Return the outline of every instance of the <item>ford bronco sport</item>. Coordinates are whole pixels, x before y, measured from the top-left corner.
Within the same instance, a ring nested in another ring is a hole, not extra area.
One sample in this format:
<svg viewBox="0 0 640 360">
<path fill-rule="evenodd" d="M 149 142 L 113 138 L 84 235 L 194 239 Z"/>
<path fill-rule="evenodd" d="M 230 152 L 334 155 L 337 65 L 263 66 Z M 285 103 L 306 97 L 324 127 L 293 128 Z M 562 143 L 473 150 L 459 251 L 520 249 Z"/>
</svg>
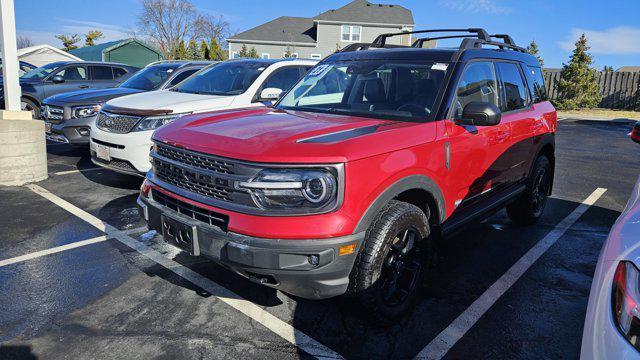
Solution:
<svg viewBox="0 0 640 360">
<path fill-rule="evenodd" d="M 417 31 L 413 34 L 452 31 L 466 34 L 417 39 L 412 47 L 386 47 L 385 38 L 406 34 L 383 34 L 370 44 L 360 44 L 332 55 L 318 64 L 272 107 L 234 110 L 188 116 L 155 131 L 151 155 L 153 166 L 142 186 L 138 204 L 149 227 L 163 234 L 165 240 L 195 255 L 205 256 L 251 280 L 304 298 L 321 299 L 346 293 L 357 297 L 359 306 L 376 312 L 380 318 L 394 319 L 407 309 L 415 298 L 435 234 L 443 237 L 467 223 L 505 207 L 509 216 L 516 224 L 533 224 L 540 218 L 551 190 L 554 171 L 555 108 L 546 100 L 540 63 L 505 35 L 490 35 L 483 29 Z M 464 38 L 457 49 L 422 49 L 422 42 L 454 37 Z"/>
</svg>

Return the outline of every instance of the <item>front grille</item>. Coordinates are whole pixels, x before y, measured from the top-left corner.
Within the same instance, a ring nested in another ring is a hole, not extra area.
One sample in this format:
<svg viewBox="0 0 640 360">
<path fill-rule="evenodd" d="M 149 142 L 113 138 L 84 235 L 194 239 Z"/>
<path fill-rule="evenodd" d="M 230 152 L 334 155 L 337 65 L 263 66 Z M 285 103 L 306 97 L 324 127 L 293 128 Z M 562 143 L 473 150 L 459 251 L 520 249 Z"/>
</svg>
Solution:
<svg viewBox="0 0 640 360">
<path fill-rule="evenodd" d="M 151 194 L 152 199 L 161 205 L 166 207 L 179 213 L 186 216 L 213 226 L 219 227 L 221 230 L 226 232 L 229 219 L 227 215 L 222 214 L 202 208 L 193 205 L 174 198 L 159 191 L 152 191 Z"/>
<path fill-rule="evenodd" d="M 124 134 L 125 133 L 129 133 L 137 124 L 142 117 L 138 116 L 123 115 L 104 112 L 100 112 L 96 124 L 96 126 L 101 129 L 108 132 Z"/>
<path fill-rule="evenodd" d="M 234 174 L 234 167 L 232 163 L 224 159 L 204 154 L 194 152 L 157 143 L 157 154 L 166 158 L 195 167 L 204 169 L 224 174 Z"/>
<path fill-rule="evenodd" d="M 53 122 L 57 123 L 64 119 L 64 111 L 63 107 L 58 106 L 46 105 L 44 105 L 42 113 L 45 120 L 50 120 Z"/>
<path fill-rule="evenodd" d="M 196 172 L 161 160 L 162 159 L 154 158 L 154 174 L 161 180 L 167 183 L 192 192 L 219 200 L 227 201 L 231 201 L 231 196 L 234 190 L 230 185 L 228 180 L 213 177 L 213 176 Z"/>
</svg>

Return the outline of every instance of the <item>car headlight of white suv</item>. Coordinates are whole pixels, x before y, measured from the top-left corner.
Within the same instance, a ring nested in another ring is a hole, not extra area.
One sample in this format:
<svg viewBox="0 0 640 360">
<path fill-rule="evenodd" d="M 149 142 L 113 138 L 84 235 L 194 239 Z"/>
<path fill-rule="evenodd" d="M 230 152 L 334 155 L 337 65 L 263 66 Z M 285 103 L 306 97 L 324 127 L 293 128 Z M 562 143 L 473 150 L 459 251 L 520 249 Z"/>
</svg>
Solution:
<svg viewBox="0 0 640 360">
<path fill-rule="evenodd" d="M 151 116 L 143 118 L 136 126 L 133 131 L 144 131 L 153 130 L 158 128 L 164 125 L 172 122 L 176 120 L 182 116 L 190 114 L 192 112 L 184 112 L 186 113 L 171 114 L 155 116 Z"/>
</svg>

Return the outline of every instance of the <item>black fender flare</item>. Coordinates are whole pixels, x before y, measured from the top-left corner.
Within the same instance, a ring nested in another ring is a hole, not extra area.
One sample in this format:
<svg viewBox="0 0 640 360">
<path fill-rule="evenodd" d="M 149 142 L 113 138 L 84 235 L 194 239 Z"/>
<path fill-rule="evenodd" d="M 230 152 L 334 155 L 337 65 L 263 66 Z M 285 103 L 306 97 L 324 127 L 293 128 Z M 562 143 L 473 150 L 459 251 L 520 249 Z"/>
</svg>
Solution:
<svg viewBox="0 0 640 360">
<path fill-rule="evenodd" d="M 354 233 L 358 233 L 366 230 L 380 210 L 386 204 L 404 191 L 418 189 L 427 191 L 433 198 L 437 207 L 438 215 L 438 223 L 442 223 L 446 216 L 445 200 L 441 190 L 434 180 L 424 175 L 412 175 L 401 179 L 392 184 L 380 194 L 376 198 L 369 206 L 358 222 L 355 229 Z"/>
</svg>

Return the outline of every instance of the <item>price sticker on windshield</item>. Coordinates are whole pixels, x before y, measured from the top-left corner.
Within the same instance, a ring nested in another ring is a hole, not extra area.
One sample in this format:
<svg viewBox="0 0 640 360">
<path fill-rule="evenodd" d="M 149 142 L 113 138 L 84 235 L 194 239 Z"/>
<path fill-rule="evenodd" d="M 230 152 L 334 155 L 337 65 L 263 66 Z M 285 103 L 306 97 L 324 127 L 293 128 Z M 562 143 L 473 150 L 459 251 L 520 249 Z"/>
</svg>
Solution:
<svg viewBox="0 0 640 360">
<path fill-rule="evenodd" d="M 448 64 L 444 63 L 434 63 L 431 68 L 433 70 L 446 71 L 448 67 Z"/>
<path fill-rule="evenodd" d="M 307 75 L 308 77 L 312 77 L 317 76 L 323 73 L 330 65 L 319 65 L 312 69 Z"/>
</svg>

